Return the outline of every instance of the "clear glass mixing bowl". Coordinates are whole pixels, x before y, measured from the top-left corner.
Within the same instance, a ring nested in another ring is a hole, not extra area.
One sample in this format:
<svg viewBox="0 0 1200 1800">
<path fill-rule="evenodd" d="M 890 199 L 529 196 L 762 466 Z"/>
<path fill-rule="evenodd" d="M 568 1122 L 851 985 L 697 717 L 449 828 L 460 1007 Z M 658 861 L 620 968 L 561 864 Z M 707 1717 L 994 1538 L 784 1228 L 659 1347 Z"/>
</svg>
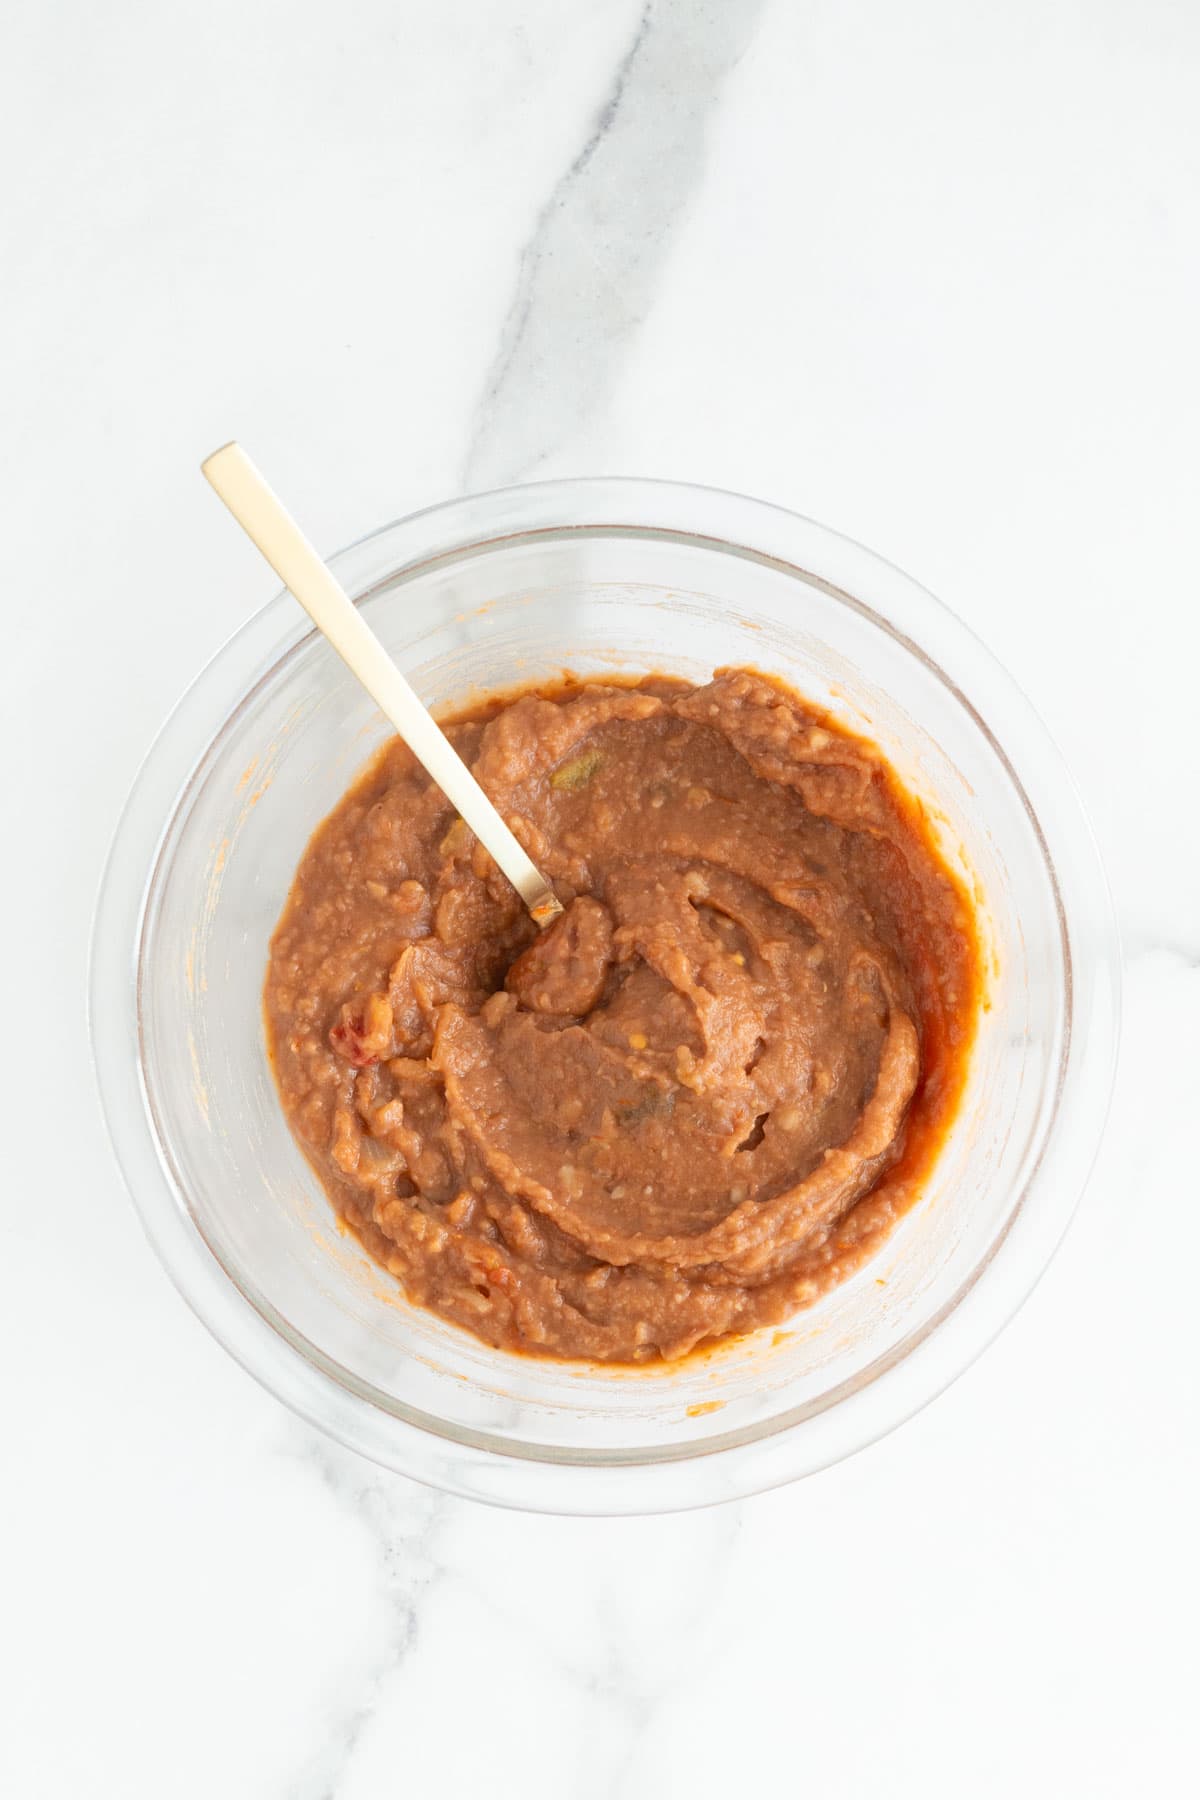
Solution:
<svg viewBox="0 0 1200 1800">
<path fill-rule="evenodd" d="M 269 937 L 307 837 L 387 731 L 381 716 L 283 593 L 231 640 L 191 687 L 148 755 L 117 830 L 97 909 L 91 980 L 92 1033 L 101 1093 L 116 1151 L 147 1233 L 184 1297 L 227 1349 L 270 1390 L 310 1421 L 379 1462 L 446 1489 L 503 1505 L 611 1514 L 688 1507 L 746 1494 L 816 1470 L 885 1433 L 946 1387 L 1012 1315 L 1048 1261 L 1075 1207 L 1106 1117 L 1117 1031 L 1119 961 L 1107 889 L 1095 845 L 1063 764 L 1030 706 L 975 638 L 914 582 L 859 546 L 809 521 L 742 497 L 670 484 L 614 480 L 553 483 L 455 501 L 387 527 L 333 559 L 340 577 L 425 700 L 449 708 L 483 690 L 560 674 L 662 669 L 701 680 L 722 664 L 774 671 L 879 743 L 905 780 L 921 793 L 982 898 L 994 969 L 965 1101 L 923 1198 L 869 1267 L 783 1330 L 760 1333 L 681 1366 L 629 1372 L 500 1354 L 403 1301 L 394 1284 L 343 1231 L 282 1119 L 266 1060 L 259 1000 Z"/>
</svg>

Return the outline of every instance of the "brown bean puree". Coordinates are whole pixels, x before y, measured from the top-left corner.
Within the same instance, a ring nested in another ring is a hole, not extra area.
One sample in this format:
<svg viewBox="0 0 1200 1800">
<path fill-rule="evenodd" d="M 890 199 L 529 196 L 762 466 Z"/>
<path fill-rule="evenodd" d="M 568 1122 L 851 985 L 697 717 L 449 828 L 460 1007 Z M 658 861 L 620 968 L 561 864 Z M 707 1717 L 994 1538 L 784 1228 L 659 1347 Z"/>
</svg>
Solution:
<svg viewBox="0 0 1200 1800">
<path fill-rule="evenodd" d="M 752 672 L 724 671 L 703 688 L 657 678 L 632 686 L 577 685 L 497 699 L 451 726 L 449 735 L 566 904 L 565 916 L 540 935 L 504 878 L 398 739 L 387 744 L 309 842 L 272 943 L 265 993 L 269 1045 L 286 1117 L 341 1214 L 413 1300 L 504 1349 L 624 1362 L 681 1357 L 698 1345 L 788 1318 L 861 1265 L 915 1198 L 961 1092 L 981 991 L 973 908 L 941 859 L 924 818 L 875 749 L 787 690 Z"/>
</svg>

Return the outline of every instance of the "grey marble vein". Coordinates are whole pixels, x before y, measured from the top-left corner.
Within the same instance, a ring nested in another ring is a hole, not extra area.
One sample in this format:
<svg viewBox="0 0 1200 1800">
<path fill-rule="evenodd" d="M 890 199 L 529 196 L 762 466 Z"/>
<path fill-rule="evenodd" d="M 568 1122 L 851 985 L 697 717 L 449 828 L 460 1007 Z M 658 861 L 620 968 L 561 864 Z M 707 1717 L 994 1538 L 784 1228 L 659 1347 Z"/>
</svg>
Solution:
<svg viewBox="0 0 1200 1800">
<path fill-rule="evenodd" d="M 1150 958 L 1166 959 L 1181 964 L 1188 970 L 1200 969 L 1200 934 L 1192 936 L 1177 932 L 1160 933 L 1128 928 L 1122 930 L 1124 958 L 1127 967 Z"/>
<path fill-rule="evenodd" d="M 296 1449 L 302 1460 L 318 1471 L 323 1482 L 369 1532 L 377 1548 L 380 1587 L 388 1602 L 392 1622 L 382 1651 L 365 1658 L 347 1691 L 354 1695 L 334 1718 L 319 1747 L 285 1789 L 287 1800 L 335 1800 L 362 1733 L 370 1723 L 384 1685 L 418 1643 L 420 1606 L 444 1572 L 436 1548 L 458 1502 L 451 1497 L 415 1483 L 407 1483 L 306 1430 Z"/>
<path fill-rule="evenodd" d="M 558 1662 L 581 1692 L 590 1693 L 606 1710 L 603 1745 L 588 1743 L 585 1763 L 575 1770 L 570 1787 L 577 1795 L 615 1800 L 637 1787 L 638 1768 L 647 1735 L 669 1701 L 682 1690 L 710 1646 L 709 1637 L 732 1566 L 745 1517 L 741 1504 L 730 1504 L 692 1515 L 680 1526 L 692 1545 L 695 1575 L 685 1580 L 670 1579 L 666 1588 L 678 1598 L 680 1608 L 655 1630 L 629 1611 L 635 1594 L 621 1579 L 601 1587 L 591 1625 L 576 1651 Z"/>
<path fill-rule="evenodd" d="M 466 489 L 485 488 L 521 479 L 571 437 L 604 400 L 631 335 L 652 308 L 655 283 L 670 241 L 703 174 L 706 126 L 723 84 L 752 37 L 764 0 L 708 4 L 701 0 L 646 0 L 635 34 L 579 152 L 552 189 L 521 256 L 515 292 L 481 401 L 463 476 Z"/>
</svg>

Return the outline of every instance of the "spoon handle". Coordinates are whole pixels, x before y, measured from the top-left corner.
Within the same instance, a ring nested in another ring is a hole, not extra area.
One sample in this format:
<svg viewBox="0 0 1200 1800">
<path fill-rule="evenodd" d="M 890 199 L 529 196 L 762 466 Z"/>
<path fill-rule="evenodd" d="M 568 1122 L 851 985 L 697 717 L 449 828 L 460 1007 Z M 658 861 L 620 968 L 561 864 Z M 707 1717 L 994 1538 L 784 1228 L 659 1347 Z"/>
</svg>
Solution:
<svg viewBox="0 0 1200 1800">
<path fill-rule="evenodd" d="M 241 447 L 232 442 L 206 458 L 201 472 L 274 570 L 373 699 L 512 884 L 539 926 L 547 925 L 563 910 L 549 885 L 333 575 Z"/>
</svg>

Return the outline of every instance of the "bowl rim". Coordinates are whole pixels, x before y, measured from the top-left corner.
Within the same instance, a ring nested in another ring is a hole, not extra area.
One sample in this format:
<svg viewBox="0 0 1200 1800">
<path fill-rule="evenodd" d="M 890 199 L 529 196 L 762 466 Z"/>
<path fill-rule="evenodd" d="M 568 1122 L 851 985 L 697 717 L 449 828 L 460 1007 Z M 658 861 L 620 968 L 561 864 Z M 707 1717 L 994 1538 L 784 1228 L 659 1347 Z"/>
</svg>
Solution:
<svg viewBox="0 0 1200 1800">
<path fill-rule="evenodd" d="M 1041 1142 L 1002 1234 L 936 1314 L 838 1388 L 766 1424 L 650 1454 L 572 1452 L 493 1438 L 393 1404 L 311 1344 L 219 1258 L 185 1200 L 160 1133 L 140 1051 L 141 948 L 172 831 L 211 754 L 262 684 L 316 635 L 283 589 L 230 636 L 189 685 L 146 752 L 118 821 L 104 867 L 93 920 L 88 988 L 89 1036 L 105 1122 L 121 1173 L 150 1242 L 191 1310 L 245 1369 L 296 1413 L 377 1462 L 450 1491 L 502 1505 L 543 1511 L 610 1514 L 684 1509 L 765 1490 L 829 1465 L 889 1433 L 951 1384 L 1015 1314 L 1048 1265 L 1073 1215 L 1100 1144 L 1115 1070 L 1120 1001 L 1120 956 L 1112 905 L 1096 843 L 1072 779 L 1049 733 L 1023 693 L 969 627 L 898 568 L 846 536 L 780 507 L 715 488 L 646 479 L 583 477 L 498 490 L 442 502 L 375 529 L 329 559 L 356 601 L 448 562 L 460 562 L 513 538 L 613 535 L 682 539 L 767 564 L 822 590 L 882 627 L 945 685 L 989 742 L 1030 817 L 1052 886 L 1063 944 L 1065 1021 L 1056 1092 Z M 973 697 L 981 692 L 1019 733 L 1027 766 L 1025 781 Z M 1027 789 L 1031 766 L 1054 805 L 1039 810 Z M 385 548 L 400 552 L 383 575 L 364 575 Z M 738 535 L 703 528 L 715 513 Z M 924 645 L 926 632 L 938 641 L 937 658 Z M 1061 1129 L 1068 1097 L 1071 1131 Z M 1077 1029 L 1084 1001 L 1088 1029 Z"/>
</svg>

